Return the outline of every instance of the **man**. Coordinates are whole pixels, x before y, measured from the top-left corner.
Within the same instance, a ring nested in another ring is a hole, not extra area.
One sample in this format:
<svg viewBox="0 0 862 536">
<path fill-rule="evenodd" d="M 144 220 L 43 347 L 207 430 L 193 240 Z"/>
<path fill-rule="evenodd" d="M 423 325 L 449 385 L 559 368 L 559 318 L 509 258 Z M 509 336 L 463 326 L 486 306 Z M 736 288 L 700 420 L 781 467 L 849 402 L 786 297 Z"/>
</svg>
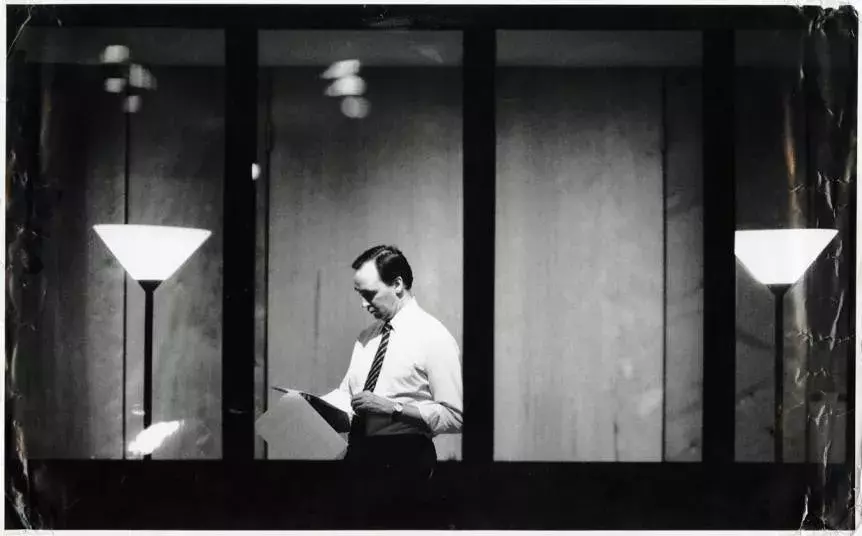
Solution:
<svg viewBox="0 0 862 536">
<path fill-rule="evenodd" d="M 420 307 L 412 292 L 413 272 L 407 260 L 397 247 L 381 245 L 368 249 L 353 261 L 355 291 L 359 294 L 363 306 L 377 321 L 362 332 L 355 343 L 350 363 L 339 390 L 351 397 L 352 419 L 346 460 L 369 466 L 397 467 L 404 475 L 426 478 L 430 475 L 436 462 L 436 451 L 431 438 L 436 434 L 460 432 L 462 425 L 462 384 L 459 346 L 449 331 L 436 319 Z"/>
</svg>

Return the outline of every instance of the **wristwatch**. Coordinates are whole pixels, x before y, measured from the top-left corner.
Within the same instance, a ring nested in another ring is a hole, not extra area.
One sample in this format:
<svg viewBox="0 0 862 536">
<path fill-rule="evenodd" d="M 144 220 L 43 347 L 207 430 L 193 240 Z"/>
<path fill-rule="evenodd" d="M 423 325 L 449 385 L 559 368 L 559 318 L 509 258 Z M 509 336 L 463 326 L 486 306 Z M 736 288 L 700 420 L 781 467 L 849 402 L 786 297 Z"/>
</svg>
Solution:
<svg viewBox="0 0 862 536">
<path fill-rule="evenodd" d="M 395 421 L 399 417 L 402 415 L 403 411 L 404 408 L 402 404 L 398 402 L 395 402 L 395 405 L 393 411 L 391 415 L 391 420 Z"/>
</svg>

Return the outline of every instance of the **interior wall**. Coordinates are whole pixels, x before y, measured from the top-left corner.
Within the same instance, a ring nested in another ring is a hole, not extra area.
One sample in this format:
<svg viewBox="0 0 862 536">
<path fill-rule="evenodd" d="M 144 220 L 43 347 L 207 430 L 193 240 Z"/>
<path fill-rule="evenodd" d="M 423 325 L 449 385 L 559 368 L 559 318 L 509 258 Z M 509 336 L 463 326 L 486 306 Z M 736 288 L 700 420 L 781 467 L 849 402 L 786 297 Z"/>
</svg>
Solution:
<svg viewBox="0 0 862 536">
<path fill-rule="evenodd" d="M 39 310 L 32 328 L 34 337 L 21 337 L 16 362 L 16 384 L 21 386 L 22 424 L 29 456 L 37 458 L 123 458 L 123 419 L 127 419 L 127 441 L 133 441 L 142 424 L 143 292 L 134 281 L 129 280 L 126 403 L 125 417 L 123 411 L 123 301 L 125 272 L 91 228 L 96 223 L 122 223 L 124 215 L 124 120 L 120 98 L 103 90 L 105 71 L 91 65 L 41 65 L 44 92 L 41 102 L 42 125 L 40 174 L 34 177 L 37 209 L 30 223 L 38 239 L 42 270 L 31 278 L 27 301 Z M 220 69 L 152 69 L 160 84 L 157 91 L 143 95 L 143 109 L 133 117 L 130 156 L 130 222 L 187 225 L 212 229 L 215 233 L 175 277 L 165 282 L 156 293 L 154 356 L 154 424 L 162 420 L 183 420 L 184 425 L 153 457 L 219 457 L 221 440 L 221 202 L 223 163 L 223 75 Z"/>
<path fill-rule="evenodd" d="M 665 387 L 664 460 L 669 461 L 700 461 L 702 449 L 703 353 L 703 195 L 702 132 L 702 74 L 699 69 L 666 69 L 664 78 L 665 150 L 665 286 Z"/>
<path fill-rule="evenodd" d="M 268 280 L 267 341 L 268 383 L 322 394 L 338 386 L 348 366 L 354 339 L 374 319 L 363 310 L 353 288 L 350 264 L 357 255 L 372 245 L 387 243 L 399 245 L 411 264 L 415 274 L 414 290 L 420 305 L 442 322 L 461 345 L 462 315 L 462 88 L 460 68 L 363 68 L 362 77 L 367 81 L 370 113 L 365 119 L 350 119 L 341 114 L 338 99 L 324 96 L 325 82 L 319 76 L 323 69 L 294 67 L 267 70 L 272 81 L 270 122 Z M 449 435 L 436 438 L 439 458 L 460 457 L 460 435 Z M 269 458 L 285 457 L 270 446 Z M 276 402 L 279 393 L 269 392 L 269 404 Z"/>
<path fill-rule="evenodd" d="M 663 437 L 663 321 L 664 301 L 662 135 L 662 77 L 659 70 L 500 68 L 497 73 L 497 215 L 495 333 L 495 459 L 542 461 L 662 461 Z"/>
</svg>

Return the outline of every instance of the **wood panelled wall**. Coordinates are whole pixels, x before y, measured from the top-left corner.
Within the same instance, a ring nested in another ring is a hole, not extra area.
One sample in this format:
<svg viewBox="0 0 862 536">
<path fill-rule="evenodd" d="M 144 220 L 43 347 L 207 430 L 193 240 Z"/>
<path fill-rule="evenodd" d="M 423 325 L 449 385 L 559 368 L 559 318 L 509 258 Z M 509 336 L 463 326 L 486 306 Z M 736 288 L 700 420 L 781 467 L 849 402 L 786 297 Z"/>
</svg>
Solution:
<svg viewBox="0 0 862 536">
<path fill-rule="evenodd" d="M 653 461 L 699 458 L 701 346 L 698 334 L 702 323 L 700 217 L 699 87 L 696 74 L 665 74 L 659 69 L 570 69 L 500 68 L 497 80 L 497 237 L 495 325 L 495 459 L 542 461 Z M 673 99 L 671 107 L 664 106 L 663 91 Z"/>
<path fill-rule="evenodd" d="M 703 217 L 702 108 L 702 77 L 700 71 L 691 69 L 667 69 L 665 73 L 664 85 L 665 143 L 665 286 L 665 413 L 664 433 L 665 441 L 664 460 L 669 461 L 700 461 L 702 444 L 703 356 Z"/>
<path fill-rule="evenodd" d="M 13 364 L 16 384 L 21 390 L 16 413 L 22 424 L 28 456 L 58 458 L 121 458 L 123 454 L 123 418 L 128 423 L 127 441 L 134 439 L 142 424 L 143 291 L 130 279 L 127 309 L 128 335 L 127 406 L 123 415 L 123 270 L 91 228 L 96 223 L 122 223 L 124 215 L 124 121 L 119 97 L 103 92 L 104 70 L 80 65 L 42 65 L 42 127 L 40 171 L 35 188 L 38 211 L 33 226 L 41 241 L 35 252 L 44 262 L 44 270 L 31 276 L 25 293 L 29 304 L 37 308 L 30 336 L 21 338 Z M 144 95 L 142 110 L 132 118 L 130 154 L 130 223 L 181 225 L 209 228 L 214 234 L 177 274 L 160 287 L 155 298 L 154 379 L 154 421 L 182 420 L 180 431 L 153 455 L 157 458 L 218 458 L 221 450 L 221 231 L 224 129 L 223 122 L 223 68 L 150 67 L 159 82 L 158 90 Z"/>
<path fill-rule="evenodd" d="M 324 68 L 271 68 L 271 149 L 269 165 L 268 321 L 268 385 L 282 385 L 324 394 L 338 385 L 346 371 L 355 338 L 373 319 L 362 308 L 352 287 L 351 261 L 362 251 L 374 244 L 394 243 L 403 250 L 415 273 L 414 291 L 420 304 L 443 323 L 461 344 L 462 321 L 462 210 L 461 68 L 364 68 L 361 74 L 367 82 L 370 113 L 365 119 L 350 119 L 341 114 L 339 100 L 324 96 L 326 81 L 319 77 Z M 460 435 L 450 435 L 437 438 L 439 458 L 459 457 Z M 269 448 L 269 458 L 281 458 L 285 455 Z M 269 399 L 271 405 L 279 395 L 271 391 Z M 462 358 L 469 367 L 469 355 Z"/>
</svg>

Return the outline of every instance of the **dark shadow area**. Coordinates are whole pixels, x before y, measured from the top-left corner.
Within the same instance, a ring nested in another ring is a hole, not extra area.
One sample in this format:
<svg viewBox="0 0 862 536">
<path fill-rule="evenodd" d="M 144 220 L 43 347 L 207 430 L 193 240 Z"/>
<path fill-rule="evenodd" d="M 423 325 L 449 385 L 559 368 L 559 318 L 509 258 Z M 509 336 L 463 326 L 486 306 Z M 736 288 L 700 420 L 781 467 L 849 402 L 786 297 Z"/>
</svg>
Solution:
<svg viewBox="0 0 862 536">
<path fill-rule="evenodd" d="M 383 529 L 450 529 L 615 530 L 626 529 L 677 530 L 800 529 L 808 485 L 818 467 L 801 465 L 740 464 L 719 469 L 697 464 L 562 464 L 520 463 L 483 465 L 440 463 L 426 494 L 419 499 L 415 511 L 381 511 L 376 522 L 368 522 L 366 501 L 374 492 L 375 475 L 349 470 L 339 463 L 259 462 L 198 462 L 46 461 L 30 463 L 40 501 L 34 505 L 46 526 L 55 529 L 242 529 L 269 530 L 378 528 Z M 829 467 L 829 473 L 841 473 L 841 466 Z"/>
</svg>

